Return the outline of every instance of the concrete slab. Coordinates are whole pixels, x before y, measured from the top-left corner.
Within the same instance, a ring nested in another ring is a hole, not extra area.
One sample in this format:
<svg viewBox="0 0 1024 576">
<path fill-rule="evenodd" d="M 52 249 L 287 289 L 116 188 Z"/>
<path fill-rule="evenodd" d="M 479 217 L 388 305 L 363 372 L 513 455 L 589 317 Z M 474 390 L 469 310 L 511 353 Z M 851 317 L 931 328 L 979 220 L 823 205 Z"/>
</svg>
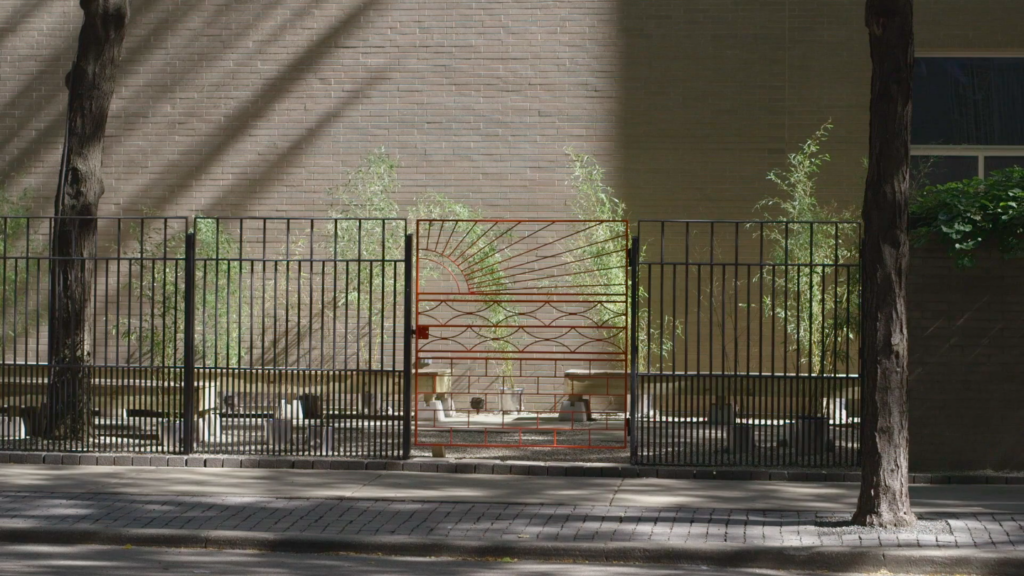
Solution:
<svg viewBox="0 0 1024 576">
<path fill-rule="evenodd" d="M 858 485 L 854 484 L 795 482 L 768 482 L 701 480 L 640 479 L 625 479 L 612 501 L 612 505 L 621 506 L 702 508 L 770 510 L 815 511 L 852 511 L 856 504 Z"/>
<path fill-rule="evenodd" d="M 58 492 L 79 493 L 105 493 L 112 492 L 123 482 L 142 473 L 145 468 L 128 466 L 122 467 L 104 466 L 98 467 L 21 465 L 0 465 L 0 487 L 6 491 Z"/>
<path fill-rule="evenodd" d="M 390 500 L 634 506 L 653 507 L 851 512 L 855 507 L 859 484 L 849 483 L 777 482 L 659 479 L 647 478 L 555 477 L 367 471 L 221 468 L 189 468 L 185 467 L 0 465 L 0 490 L 32 492 L 258 496 L 288 498 L 358 498 Z M 1024 513 L 1024 485 L 915 485 L 910 487 L 914 508 L 918 513 Z M 523 466 L 528 463 L 504 463 Z"/>
<path fill-rule="evenodd" d="M 771 482 L 697 480 L 625 479 L 611 503 L 618 506 L 668 507 L 838 512 L 852 512 L 855 508 L 860 486 L 853 483 Z M 918 513 L 1024 513 L 1024 486 L 994 485 L 915 485 L 910 487 L 913 508 Z"/>
<path fill-rule="evenodd" d="M 336 471 L 277 469 L 200 469 L 178 468 L 142 468 L 143 472 L 137 476 L 117 484 L 117 493 L 188 495 L 253 496 L 287 498 L 343 498 L 352 496 L 357 490 L 381 476 L 383 472 L 371 471 Z"/>
<path fill-rule="evenodd" d="M 519 504 L 543 504 L 609 505 L 622 480 L 614 478 L 584 478 L 470 475 L 430 474 L 392 472 L 381 476 L 355 492 L 352 497 L 370 499 L 397 499 L 422 501 L 477 502 L 495 502 Z"/>
<path fill-rule="evenodd" d="M 914 511 L 921 512 L 997 513 L 1024 513 L 1024 486 L 1020 485 L 911 485 L 910 490 Z"/>
<path fill-rule="evenodd" d="M 380 476 L 381 472 L 359 471 L 327 471 L 272 469 L 213 469 L 146 467 L 75 467 L 23 466 L 0 466 L 0 487 L 6 491 L 183 495 L 256 496 L 295 498 L 340 498 L 347 497 L 364 485 Z"/>
</svg>

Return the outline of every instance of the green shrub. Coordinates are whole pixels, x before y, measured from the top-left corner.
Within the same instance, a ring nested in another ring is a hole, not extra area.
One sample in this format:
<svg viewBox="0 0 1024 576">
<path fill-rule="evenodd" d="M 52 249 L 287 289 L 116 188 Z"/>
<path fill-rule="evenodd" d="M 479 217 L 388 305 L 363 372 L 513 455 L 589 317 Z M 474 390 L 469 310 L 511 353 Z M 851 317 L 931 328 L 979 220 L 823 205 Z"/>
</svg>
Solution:
<svg viewBox="0 0 1024 576">
<path fill-rule="evenodd" d="M 1024 257 L 1024 169 L 1016 167 L 992 173 L 987 179 L 977 178 L 935 186 L 930 186 L 918 191 L 912 199 L 910 209 L 913 242 L 919 245 L 935 237 L 947 245 L 958 267 L 966 267 L 974 264 L 976 248 L 990 240 L 1005 257 Z"/>
</svg>

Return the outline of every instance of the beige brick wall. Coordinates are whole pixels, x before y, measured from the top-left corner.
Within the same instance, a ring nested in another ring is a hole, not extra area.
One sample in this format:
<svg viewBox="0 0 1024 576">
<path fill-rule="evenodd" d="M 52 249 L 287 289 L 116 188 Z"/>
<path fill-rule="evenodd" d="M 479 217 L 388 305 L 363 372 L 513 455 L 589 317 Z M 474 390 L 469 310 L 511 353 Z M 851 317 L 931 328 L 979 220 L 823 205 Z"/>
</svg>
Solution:
<svg viewBox="0 0 1024 576">
<path fill-rule="evenodd" d="M 870 67 L 862 22 L 863 0 L 622 0 L 452 1 L 430 0 L 254 0 L 243 5 L 225 0 L 135 0 L 123 68 L 112 110 L 106 156 L 109 190 L 103 214 L 178 213 L 253 215 L 323 213 L 324 192 L 373 147 L 385 146 L 400 158 L 404 200 L 430 189 L 479 205 L 488 215 L 512 217 L 564 216 L 567 198 L 565 145 L 596 154 L 636 217 L 709 218 L 753 217 L 752 205 L 774 190 L 764 175 L 829 117 L 837 125 L 827 149 L 834 159 L 820 178 L 824 197 L 855 207 L 862 193 Z M 60 82 L 72 58 L 81 14 L 75 2 L 0 0 L 0 175 L 18 174 L 10 185 L 34 187 L 40 213 L 48 212 L 56 176 L 66 95 Z M 918 0 L 917 43 L 921 52 L 1023 53 L 1024 46 L 1016 24 L 1024 15 L 1024 4 L 1016 0 Z"/>
<path fill-rule="evenodd" d="M 385 146 L 401 160 L 404 198 L 433 189 L 480 205 L 493 216 L 527 216 L 563 210 L 568 173 L 563 147 L 573 144 L 608 161 L 612 148 L 618 53 L 614 4 L 604 1 L 473 2 L 422 0 L 271 1 L 135 0 L 118 91 L 112 107 L 105 158 L 109 189 L 102 212 L 111 215 L 143 212 L 271 215 L 323 213 L 324 192 L 373 147 Z M 66 98 L 60 82 L 70 62 L 81 14 L 75 3 L 2 0 L 0 10 L 0 172 L 21 174 L 13 186 L 33 185 L 45 213 L 54 186 L 62 132 L 62 111 Z"/>
<path fill-rule="evenodd" d="M 862 159 L 866 156 L 870 67 L 862 0 L 770 0 L 738 2 L 656 0 L 621 4 L 624 64 L 617 141 L 620 189 L 637 216 L 644 218 L 752 218 L 755 202 L 776 190 L 764 177 L 771 168 L 784 166 L 786 153 L 793 151 L 818 127 L 830 118 L 835 126 L 826 149 L 833 161 L 824 168 L 819 181 L 821 196 L 848 208 L 858 206 L 864 190 Z M 920 53 L 1024 54 L 1024 42 L 1016 25 L 1024 15 L 1024 3 L 1013 0 L 919 0 L 916 4 L 916 40 Z"/>
</svg>

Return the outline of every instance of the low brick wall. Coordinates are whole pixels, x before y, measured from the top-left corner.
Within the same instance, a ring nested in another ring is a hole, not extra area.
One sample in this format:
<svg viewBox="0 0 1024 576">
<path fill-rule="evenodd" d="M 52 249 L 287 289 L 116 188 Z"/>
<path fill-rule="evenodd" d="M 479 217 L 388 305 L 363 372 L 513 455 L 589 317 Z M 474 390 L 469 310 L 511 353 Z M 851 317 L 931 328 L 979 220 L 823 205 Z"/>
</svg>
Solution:
<svg viewBox="0 0 1024 576">
<path fill-rule="evenodd" d="M 974 267 L 958 270 L 942 246 L 931 245 L 912 249 L 909 287 L 911 468 L 914 472 L 961 470 L 1024 470 L 1024 279 L 1024 260 L 1006 260 L 993 250 L 982 250 Z"/>
</svg>

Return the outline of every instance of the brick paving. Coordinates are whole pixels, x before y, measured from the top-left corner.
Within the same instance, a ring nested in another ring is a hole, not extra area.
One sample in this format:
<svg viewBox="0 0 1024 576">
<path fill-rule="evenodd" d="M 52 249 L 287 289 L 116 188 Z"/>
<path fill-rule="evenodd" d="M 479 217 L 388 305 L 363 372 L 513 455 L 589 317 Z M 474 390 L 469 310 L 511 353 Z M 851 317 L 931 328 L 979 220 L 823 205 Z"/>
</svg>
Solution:
<svg viewBox="0 0 1024 576">
<path fill-rule="evenodd" d="M 125 495 L 36 492 L 0 492 L 0 527 L 26 526 L 217 530 L 350 536 L 405 536 L 483 540 L 534 540 L 570 542 L 666 542 L 682 544 L 728 543 L 779 546 L 847 546 L 944 547 L 1013 550 L 1024 550 L 1024 515 L 1000 514 L 921 514 L 921 519 L 943 527 L 945 533 L 885 533 L 837 534 L 815 524 L 837 518 L 835 512 L 803 512 L 631 507 L 423 502 L 346 499 L 293 499 L 252 497 Z"/>
</svg>

